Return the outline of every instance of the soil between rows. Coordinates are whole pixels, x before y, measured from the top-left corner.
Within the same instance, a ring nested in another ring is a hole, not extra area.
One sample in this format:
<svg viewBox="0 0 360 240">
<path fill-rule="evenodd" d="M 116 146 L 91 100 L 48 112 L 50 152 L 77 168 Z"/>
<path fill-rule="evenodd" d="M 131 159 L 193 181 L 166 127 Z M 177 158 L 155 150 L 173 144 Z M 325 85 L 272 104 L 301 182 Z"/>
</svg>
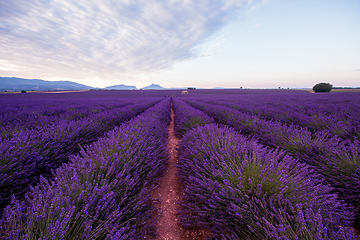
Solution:
<svg viewBox="0 0 360 240">
<path fill-rule="evenodd" d="M 179 176 L 176 175 L 177 170 L 176 165 L 178 160 L 177 145 L 179 141 L 174 132 L 174 115 L 173 107 L 171 107 L 171 123 L 168 127 L 169 136 L 167 148 L 169 152 L 170 158 L 168 161 L 168 165 L 163 177 L 159 181 L 157 187 L 152 194 L 152 197 L 161 200 L 158 205 L 159 217 L 156 228 L 158 235 L 156 239 L 165 240 L 180 240 L 184 239 L 201 240 L 206 239 L 207 230 L 195 229 L 197 230 L 190 230 L 182 228 L 179 220 L 179 216 L 177 213 L 178 206 L 177 201 L 181 198 L 182 192 L 182 188 Z"/>
</svg>

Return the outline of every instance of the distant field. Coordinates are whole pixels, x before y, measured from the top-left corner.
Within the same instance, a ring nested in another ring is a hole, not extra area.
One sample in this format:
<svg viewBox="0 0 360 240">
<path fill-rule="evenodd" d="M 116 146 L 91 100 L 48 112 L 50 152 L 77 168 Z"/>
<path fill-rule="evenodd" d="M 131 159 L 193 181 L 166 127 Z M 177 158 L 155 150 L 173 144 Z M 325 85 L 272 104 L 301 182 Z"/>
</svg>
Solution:
<svg viewBox="0 0 360 240">
<path fill-rule="evenodd" d="M 61 90 L 57 91 L 27 91 L 27 93 L 66 93 L 79 92 L 83 92 L 88 91 L 90 90 L 66 90 L 62 91 Z M 21 91 L 13 91 L 7 92 L 1 91 L 0 93 L 6 94 L 11 93 L 21 93 Z"/>
<path fill-rule="evenodd" d="M 360 92 L 360 89 L 332 89 L 331 92 Z M 311 89 L 297 89 L 297 90 L 310 92 L 313 93 L 315 92 Z"/>
<path fill-rule="evenodd" d="M 43 92 L 60 94 L 0 94 L 0 164 L 0 212 L 3 216 L 0 226 L 0 236 L 12 236 L 11 239 L 139 239 L 153 233 L 157 218 L 152 217 L 158 213 L 156 202 L 149 194 L 166 169 L 168 129 L 172 109 L 174 113 L 174 128 L 176 135 L 180 138 L 177 167 L 183 188 L 178 210 L 180 223 L 183 228 L 205 228 L 213 239 L 258 239 L 308 239 L 356 239 L 352 229 L 360 229 L 360 89 L 336 89 L 329 93 L 313 94 L 303 90 L 259 90 L 243 89 L 195 90 L 189 89 L 185 95 L 181 90 L 84 91 Z M 19 202 L 11 200 L 13 194 Z M 51 184 L 44 179 L 52 179 Z"/>
<path fill-rule="evenodd" d="M 331 93 L 332 92 L 360 92 L 360 89 L 332 89 Z"/>
</svg>

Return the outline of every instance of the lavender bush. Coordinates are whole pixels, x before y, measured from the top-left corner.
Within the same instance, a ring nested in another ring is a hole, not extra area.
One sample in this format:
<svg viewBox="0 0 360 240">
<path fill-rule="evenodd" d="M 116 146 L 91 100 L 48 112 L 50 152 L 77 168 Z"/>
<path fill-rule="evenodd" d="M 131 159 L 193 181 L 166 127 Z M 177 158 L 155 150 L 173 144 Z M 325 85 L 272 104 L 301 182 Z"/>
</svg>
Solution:
<svg viewBox="0 0 360 240">
<path fill-rule="evenodd" d="M 175 114 L 174 122 L 175 124 L 175 131 L 178 136 L 178 137 L 182 137 L 186 132 L 195 127 L 200 125 L 204 125 L 208 123 L 214 123 L 214 119 L 213 119 L 208 116 L 203 112 L 189 105 L 181 100 L 177 98 L 173 98 L 172 102 Z"/>
<path fill-rule="evenodd" d="M 130 104 L 139 103 L 144 99 L 135 99 L 111 99 L 100 99 L 102 100 L 85 99 L 81 101 L 62 99 L 62 101 L 52 99 L 48 99 L 45 101 L 35 101 L 30 99 L 26 102 L 20 101 L 17 99 L 13 102 L 8 102 L 2 103 L 2 107 L 0 110 L 0 137 L 3 139 L 12 137 L 14 133 L 20 132 L 28 129 L 40 131 L 48 125 L 52 125 L 66 121 L 76 121 L 87 117 L 91 117 L 91 115 L 114 109 L 123 107 Z"/>
<path fill-rule="evenodd" d="M 252 102 L 240 102 L 240 103 L 227 100 L 222 101 L 210 101 L 214 104 L 227 106 L 245 113 L 255 114 L 258 116 L 267 120 L 276 120 L 289 125 L 295 124 L 302 127 L 306 127 L 309 131 L 313 132 L 325 129 L 333 136 L 339 136 L 342 138 L 359 137 L 360 129 L 355 128 L 359 123 L 359 119 L 358 106 L 352 106 L 351 110 L 354 110 L 350 115 L 349 112 L 339 111 L 341 106 L 343 111 L 343 105 L 329 106 L 337 115 L 325 113 L 320 109 L 309 105 L 309 103 L 299 108 L 300 103 L 290 105 L 282 104 L 281 106 L 279 101 L 274 105 Z M 285 101 L 287 100 L 281 99 L 279 99 Z M 253 101 L 256 100 L 252 98 Z"/>
<path fill-rule="evenodd" d="M 295 157 L 308 164 L 315 170 L 329 183 L 334 187 L 334 191 L 338 193 L 340 198 L 343 199 L 354 207 L 354 211 L 356 218 L 355 224 L 360 226 L 360 172 L 360 145 L 358 140 L 343 140 L 337 136 L 332 136 L 325 130 L 312 133 L 305 128 L 294 125 L 289 126 L 277 121 L 269 121 L 262 119 L 255 115 L 249 115 L 224 106 L 200 103 L 200 102 L 186 100 L 191 104 L 213 117 L 218 122 L 230 126 L 244 134 L 249 134 L 258 138 L 259 142 L 265 145 L 273 147 L 280 147 Z"/>
<path fill-rule="evenodd" d="M 8 139 L 4 139 L 0 141 L 0 148 L 3 152 L 0 156 L 0 204 L 1 210 L 10 202 L 10 198 L 12 194 L 19 196 L 29 190 L 29 185 L 39 183 L 40 174 L 47 178 L 51 176 L 51 169 L 55 169 L 63 163 L 68 161 L 68 156 L 76 153 L 80 150 L 79 146 L 93 142 L 105 132 L 117 126 L 144 111 L 160 100 L 154 100 L 119 108 L 115 108 L 101 113 L 95 114 L 90 117 L 75 121 L 63 121 L 56 124 L 50 125 L 40 131 L 34 130 L 26 130 L 18 133 L 14 133 L 12 138 Z"/>
<path fill-rule="evenodd" d="M 128 239 L 141 238 L 152 232 L 154 223 L 151 219 L 154 207 L 152 205 L 153 200 L 148 193 L 154 183 L 164 170 L 167 158 L 166 151 L 167 129 L 170 119 L 170 99 L 166 99 L 124 125 L 110 132 L 104 137 L 90 145 L 78 155 L 71 156 L 71 162 L 55 170 L 53 181 L 42 178 L 40 183 L 26 194 L 26 201 L 19 201 L 12 198 L 12 205 L 6 208 L 1 222 L 3 238 L 8 239 Z"/>
<path fill-rule="evenodd" d="M 179 151 L 179 173 L 185 184 L 184 196 L 181 202 L 181 222 L 186 227 L 197 226 L 210 228 L 214 238 L 239 239 L 300 239 L 308 237 L 312 239 L 338 239 L 337 236 L 352 236 L 350 231 L 345 228 L 341 228 L 342 233 L 335 230 L 335 225 L 344 226 L 348 225 L 352 216 L 345 204 L 338 201 L 336 195 L 330 193 L 333 189 L 323 183 L 319 175 L 315 173 L 306 165 L 278 150 L 273 151 L 263 147 L 253 139 L 248 139 L 227 128 L 220 128 L 215 125 L 206 125 L 189 131 L 181 141 Z M 301 213 L 308 213 L 306 220 L 302 221 Z M 312 214 L 321 217 L 321 219 L 311 218 Z"/>
<path fill-rule="evenodd" d="M 260 117 L 269 120 L 277 120 L 287 124 L 294 124 L 307 128 L 312 132 L 324 129 L 328 130 L 331 135 L 337 135 L 344 139 L 360 137 L 360 95 L 356 93 L 335 93 L 330 95 L 314 94 L 305 94 L 300 91 L 297 93 L 292 92 L 287 94 L 274 93 L 270 94 L 265 89 L 262 93 L 252 90 L 252 94 L 242 94 L 236 96 L 232 95 L 211 96 L 210 94 L 195 99 L 208 103 L 227 106 L 245 113 L 255 114 Z"/>
</svg>

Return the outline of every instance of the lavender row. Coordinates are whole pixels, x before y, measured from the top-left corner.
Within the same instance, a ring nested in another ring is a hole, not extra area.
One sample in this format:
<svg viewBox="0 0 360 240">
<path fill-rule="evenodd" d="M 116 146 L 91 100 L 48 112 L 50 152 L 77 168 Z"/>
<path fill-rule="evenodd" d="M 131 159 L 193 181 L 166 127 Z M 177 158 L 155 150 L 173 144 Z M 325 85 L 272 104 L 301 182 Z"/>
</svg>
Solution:
<svg viewBox="0 0 360 240">
<path fill-rule="evenodd" d="M 273 147 L 279 147 L 285 150 L 293 156 L 300 159 L 313 167 L 329 183 L 333 186 L 341 199 L 343 199 L 354 207 L 356 219 L 356 225 L 360 224 L 360 142 L 355 139 L 354 143 L 349 140 L 343 140 L 337 137 L 331 137 L 324 131 L 320 131 L 313 134 L 305 128 L 301 128 L 293 125 L 288 126 L 276 121 L 267 121 L 253 115 L 249 115 L 224 106 L 208 104 L 187 100 L 188 103 L 204 111 L 211 116 L 218 122 L 230 126 L 244 134 L 249 134 L 258 138 L 261 143 Z"/>
<path fill-rule="evenodd" d="M 178 137 L 182 137 L 185 133 L 194 127 L 201 125 L 204 125 L 208 123 L 214 123 L 214 119 L 213 119 L 208 116 L 203 112 L 193 107 L 192 107 L 183 101 L 177 98 L 173 98 L 172 101 L 175 114 L 174 120 L 175 128 L 175 133 L 176 133 Z"/>
<path fill-rule="evenodd" d="M 124 125 L 110 132 L 104 137 L 90 145 L 78 155 L 72 155 L 70 163 L 63 165 L 55 171 L 53 180 L 49 181 L 42 178 L 40 183 L 26 194 L 27 201 L 12 200 L 12 205 L 6 208 L 1 222 L 3 237 L 8 236 L 8 239 L 138 239 L 152 233 L 154 229 L 154 221 L 151 217 L 154 213 L 153 201 L 148 192 L 164 170 L 168 157 L 166 153 L 167 127 L 170 121 L 170 99 L 166 99 Z"/>
<path fill-rule="evenodd" d="M 228 102 L 234 104 L 234 106 L 247 112 L 256 114 L 260 113 L 266 115 L 268 110 L 275 113 L 273 114 L 285 119 L 293 113 L 299 114 L 299 116 L 310 117 L 314 119 L 319 118 L 320 122 L 326 124 L 321 120 L 326 117 L 330 122 L 328 123 L 334 123 L 342 121 L 345 122 L 358 119 L 360 115 L 360 93 L 342 93 L 320 94 L 312 94 L 301 91 L 276 91 L 276 94 L 270 90 L 264 90 L 260 91 L 252 90 L 247 91 L 237 91 L 236 95 L 226 92 L 226 94 L 218 95 L 214 91 L 210 96 L 210 93 L 202 96 L 201 100 L 213 103 L 220 102 Z M 298 121 L 295 117 L 291 120 Z M 199 97 L 195 94 L 191 96 Z"/>
<path fill-rule="evenodd" d="M 349 226 L 352 215 L 347 206 L 336 199 L 336 194 L 331 194 L 332 188 L 322 182 L 320 176 L 314 172 L 305 164 L 285 154 L 284 151 L 272 150 L 265 148 L 252 139 L 248 139 L 226 127 L 219 128 L 215 123 L 210 125 L 200 126 L 188 132 L 180 142 L 178 167 L 180 175 L 185 184 L 184 196 L 180 203 L 181 223 L 186 227 L 196 227 L 209 228 L 212 232 L 212 238 L 217 239 L 355 239 L 353 232 L 343 226 Z"/>
<path fill-rule="evenodd" d="M 76 120 L 83 117 L 81 116 L 88 113 L 78 111 L 78 107 L 85 106 L 89 106 L 89 112 L 100 112 L 101 109 L 108 110 L 117 107 L 125 106 L 128 103 L 138 103 L 139 100 L 147 101 L 155 98 L 162 99 L 163 91 L 84 91 L 86 92 L 60 93 L 55 94 L 31 92 L 27 94 L 0 94 L 0 126 L 10 121 L 2 121 L 2 116 L 7 115 L 7 119 L 11 121 L 19 121 L 24 122 L 23 118 L 27 118 L 26 114 L 22 114 L 23 111 L 29 114 L 31 119 L 31 114 L 36 116 L 43 115 L 45 117 L 49 115 L 61 115 L 61 108 L 67 108 L 67 112 L 63 117 L 69 117 L 69 120 Z M 18 113 L 22 116 L 17 117 Z"/>
<path fill-rule="evenodd" d="M 80 149 L 79 145 L 84 145 L 93 142 L 105 132 L 110 130 L 124 122 L 134 117 L 160 100 L 147 101 L 147 102 L 109 110 L 78 121 L 62 122 L 56 125 L 49 125 L 42 131 L 29 130 L 15 133 L 11 139 L 5 139 L 0 142 L 0 148 L 3 152 L 0 156 L 0 203 L 1 211 L 10 201 L 10 196 L 14 193 L 17 197 L 29 190 L 29 185 L 37 183 L 41 174 L 46 178 L 51 176 L 51 170 L 57 168 L 63 163 L 68 161 L 68 156 L 77 153 Z"/>
<path fill-rule="evenodd" d="M 219 100 L 207 99 L 202 99 L 201 101 L 214 104 L 227 106 L 240 111 L 243 112 L 257 115 L 268 120 L 275 120 L 280 121 L 289 125 L 294 124 L 307 128 L 312 132 L 325 129 L 331 134 L 339 136 L 343 138 L 360 138 L 360 106 L 354 103 L 352 104 L 346 103 L 346 107 L 344 107 L 344 102 L 328 103 L 322 108 L 312 106 L 316 104 L 310 102 L 310 103 L 298 101 L 294 103 L 289 104 L 289 99 L 280 98 L 276 100 L 272 99 L 268 101 L 264 102 L 265 99 L 260 96 L 256 99 L 254 98 L 240 99 L 242 100 L 228 99 Z M 328 109 L 331 109 L 331 113 L 327 112 Z"/>
<path fill-rule="evenodd" d="M 18 105 L 14 106 L 8 103 L 2 106 L 2 114 L 0 114 L 0 138 L 11 138 L 14 132 L 20 132 L 27 129 L 36 130 L 40 130 L 48 125 L 55 124 L 62 121 L 73 121 L 82 119 L 90 115 L 99 113 L 113 109 L 123 107 L 127 105 L 135 103 L 135 100 L 122 100 L 120 103 L 119 100 L 107 101 L 99 103 L 98 101 L 87 101 L 78 103 L 70 101 L 50 101 L 45 104 L 42 102 L 17 102 Z"/>
</svg>

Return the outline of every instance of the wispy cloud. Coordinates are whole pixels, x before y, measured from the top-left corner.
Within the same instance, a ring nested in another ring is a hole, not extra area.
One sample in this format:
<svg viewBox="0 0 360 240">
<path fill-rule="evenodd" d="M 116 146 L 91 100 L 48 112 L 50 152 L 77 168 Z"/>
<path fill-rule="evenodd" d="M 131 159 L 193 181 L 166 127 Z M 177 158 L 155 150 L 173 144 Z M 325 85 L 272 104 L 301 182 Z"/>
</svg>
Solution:
<svg viewBox="0 0 360 240">
<path fill-rule="evenodd" d="M 271 0 L 261 0 L 261 2 L 255 4 L 249 9 L 249 13 L 250 12 L 254 10 L 267 4 L 269 4 L 267 3 Z"/>
<path fill-rule="evenodd" d="M 97 77 L 107 79 L 123 77 L 129 77 L 168 68 L 175 63 L 203 55 L 203 53 L 196 51 L 194 47 L 201 43 L 225 24 L 238 8 L 250 4 L 253 0 L 216 0 L 212 1 L 202 0 L 193 1 L 187 0 L 158 1 L 154 0 L 123 1 L 115 0 L 92 1 L 84 0 L 51 0 L 47 1 L 39 0 L 2 0 L 0 6 L 0 74 L 5 75 L 9 73 L 30 74 L 36 76 L 49 78 L 54 77 L 75 78 Z"/>
</svg>

